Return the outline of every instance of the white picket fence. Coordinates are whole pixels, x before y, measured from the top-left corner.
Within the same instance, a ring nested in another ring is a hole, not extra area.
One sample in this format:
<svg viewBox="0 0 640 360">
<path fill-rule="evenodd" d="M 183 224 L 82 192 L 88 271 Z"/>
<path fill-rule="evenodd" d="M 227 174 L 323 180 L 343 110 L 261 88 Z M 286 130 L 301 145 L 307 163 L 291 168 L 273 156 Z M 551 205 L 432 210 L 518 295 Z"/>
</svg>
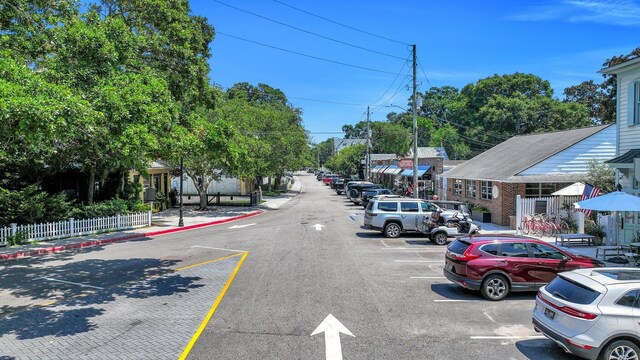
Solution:
<svg viewBox="0 0 640 360">
<path fill-rule="evenodd" d="M 124 215 L 118 215 L 110 217 L 87 219 L 77 220 L 73 219 L 69 219 L 65 221 L 39 224 L 22 225 L 12 224 L 10 227 L 0 228 L 0 246 L 6 246 L 10 237 L 19 236 L 28 241 L 39 241 L 50 240 L 82 235 L 93 234 L 100 232 L 123 230 L 147 226 L 151 226 L 152 216 L 152 211 L 147 212 L 135 213 Z"/>
<path fill-rule="evenodd" d="M 567 205 L 569 209 L 573 209 L 573 204 L 581 200 L 581 196 L 555 196 L 532 198 L 523 198 L 518 195 L 516 199 L 516 228 L 520 227 L 523 217 L 542 213 L 548 216 L 558 216 L 567 217 L 567 212 L 563 210 Z"/>
</svg>

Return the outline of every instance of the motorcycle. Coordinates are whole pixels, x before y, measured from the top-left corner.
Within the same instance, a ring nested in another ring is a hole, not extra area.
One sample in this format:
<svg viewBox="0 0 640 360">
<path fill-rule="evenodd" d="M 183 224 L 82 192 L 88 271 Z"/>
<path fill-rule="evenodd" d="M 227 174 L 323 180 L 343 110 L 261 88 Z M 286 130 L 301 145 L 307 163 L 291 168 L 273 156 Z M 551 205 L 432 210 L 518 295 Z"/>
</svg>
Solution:
<svg viewBox="0 0 640 360">
<path fill-rule="evenodd" d="M 448 220 L 439 212 L 434 212 L 430 217 L 425 218 L 421 232 L 426 234 L 432 242 L 438 245 L 443 245 L 447 244 L 449 238 L 476 234 L 480 229 L 480 227 L 463 214 L 455 212 Z"/>
</svg>

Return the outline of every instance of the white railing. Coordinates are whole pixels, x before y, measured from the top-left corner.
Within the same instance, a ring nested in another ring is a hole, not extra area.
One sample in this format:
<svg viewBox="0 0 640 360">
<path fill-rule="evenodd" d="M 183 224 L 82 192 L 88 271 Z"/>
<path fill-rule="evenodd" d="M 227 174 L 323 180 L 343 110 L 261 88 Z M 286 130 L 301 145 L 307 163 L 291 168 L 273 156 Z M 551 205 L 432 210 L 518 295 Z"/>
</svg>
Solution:
<svg viewBox="0 0 640 360">
<path fill-rule="evenodd" d="M 140 213 L 134 213 L 126 215 L 118 215 L 110 217 L 87 219 L 78 220 L 72 219 L 57 222 L 38 224 L 23 225 L 11 224 L 11 227 L 0 228 L 0 246 L 6 246 L 9 242 L 9 238 L 14 237 L 19 237 L 24 241 L 41 241 L 92 234 L 102 232 L 122 230 L 130 229 L 139 227 L 150 226 L 152 218 L 152 211 Z"/>
</svg>

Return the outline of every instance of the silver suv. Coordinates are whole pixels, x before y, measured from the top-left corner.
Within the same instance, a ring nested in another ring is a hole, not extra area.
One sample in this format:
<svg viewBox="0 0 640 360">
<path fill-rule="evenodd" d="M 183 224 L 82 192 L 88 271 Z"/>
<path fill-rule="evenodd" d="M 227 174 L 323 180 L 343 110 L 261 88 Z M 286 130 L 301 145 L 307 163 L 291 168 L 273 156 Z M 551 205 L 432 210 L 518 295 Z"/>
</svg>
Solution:
<svg viewBox="0 0 640 360">
<path fill-rule="evenodd" d="M 369 202 L 365 211 L 364 220 L 364 225 L 370 229 L 382 231 L 386 237 L 393 238 L 399 237 L 402 232 L 411 231 L 417 231 L 425 216 L 430 216 L 432 212 L 442 210 L 437 206 L 421 199 L 407 198 L 402 197 L 398 198 L 382 197 L 384 198 L 372 198 Z"/>
<path fill-rule="evenodd" d="M 639 333 L 640 323 L 640 268 L 599 268 L 597 269 L 580 269 L 562 273 L 554 280 L 539 291 L 532 314 L 534 328 L 556 343 L 567 352 L 588 359 L 640 359 L 640 337 Z"/>
</svg>

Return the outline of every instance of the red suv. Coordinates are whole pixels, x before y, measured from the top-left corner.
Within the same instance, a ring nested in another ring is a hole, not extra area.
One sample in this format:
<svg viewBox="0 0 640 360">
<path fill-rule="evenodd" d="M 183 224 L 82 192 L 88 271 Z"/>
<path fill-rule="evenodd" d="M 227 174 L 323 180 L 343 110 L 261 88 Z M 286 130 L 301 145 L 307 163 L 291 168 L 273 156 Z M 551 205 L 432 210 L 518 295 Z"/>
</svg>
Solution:
<svg viewBox="0 0 640 360">
<path fill-rule="evenodd" d="M 479 290 L 485 298 L 496 301 L 505 298 L 510 291 L 537 291 L 539 287 L 547 284 L 556 277 L 557 273 L 582 268 L 605 267 L 603 262 L 592 258 L 563 251 L 543 241 L 523 236 L 513 236 L 484 234 L 471 237 L 459 238 L 450 244 L 445 255 L 444 275 L 451 281 L 468 289 Z"/>
</svg>

